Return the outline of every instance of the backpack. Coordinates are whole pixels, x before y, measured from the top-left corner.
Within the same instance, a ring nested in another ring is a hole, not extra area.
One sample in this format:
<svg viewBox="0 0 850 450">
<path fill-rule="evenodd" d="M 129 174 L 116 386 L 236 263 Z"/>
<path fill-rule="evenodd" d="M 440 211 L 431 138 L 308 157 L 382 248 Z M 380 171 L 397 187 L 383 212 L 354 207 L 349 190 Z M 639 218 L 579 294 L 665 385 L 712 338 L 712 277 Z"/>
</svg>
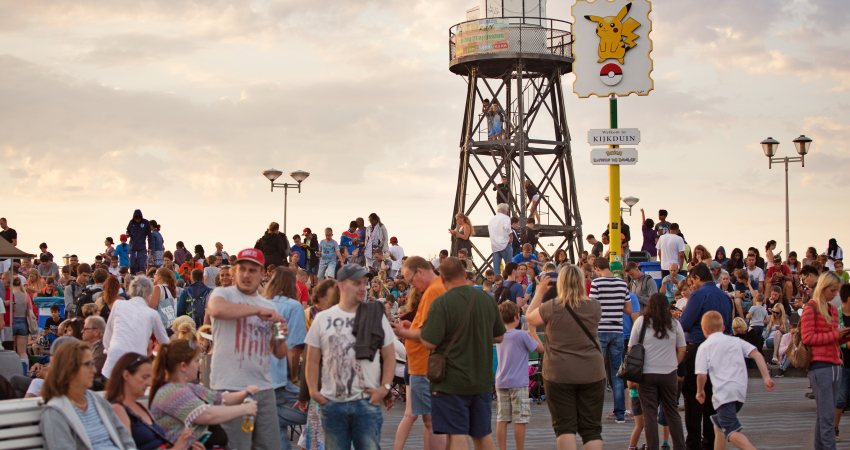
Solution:
<svg viewBox="0 0 850 450">
<path fill-rule="evenodd" d="M 508 281 L 508 284 L 506 285 L 503 283 L 498 287 L 494 293 L 494 297 L 496 300 L 497 304 L 500 304 L 511 299 L 509 298 L 510 294 L 510 291 L 514 284 L 516 284 L 516 281 Z"/>
<path fill-rule="evenodd" d="M 202 309 L 205 309 L 207 299 L 212 291 L 208 289 L 205 290 L 204 293 L 199 295 L 195 290 L 191 288 L 187 288 L 187 297 L 185 300 L 185 304 L 186 306 L 184 315 L 188 316 L 198 321 L 198 319 L 203 320 L 203 316 L 199 318 L 195 318 L 195 302 L 199 302 L 205 307 Z"/>
<path fill-rule="evenodd" d="M 78 294 L 74 300 L 74 314 L 76 317 L 83 318 L 82 307 L 87 304 L 95 303 L 95 294 L 101 293 L 103 289 L 98 287 L 94 288 L 86 287 Z"/>
</svg>

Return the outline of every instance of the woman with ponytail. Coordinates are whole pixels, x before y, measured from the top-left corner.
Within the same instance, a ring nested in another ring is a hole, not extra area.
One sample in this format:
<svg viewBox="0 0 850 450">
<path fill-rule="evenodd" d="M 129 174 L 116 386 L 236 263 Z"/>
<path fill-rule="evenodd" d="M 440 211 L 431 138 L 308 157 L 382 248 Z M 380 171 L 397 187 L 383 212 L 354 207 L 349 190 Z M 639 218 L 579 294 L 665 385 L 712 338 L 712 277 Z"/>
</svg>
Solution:
<svg viewBox="0 0 850 450">
<path fill-rule="evenodd" d="M 153 382 L 149 398 L 151 411 L 155 419 L 164 429 L 168 438 L 176 440 L 186 425 L 193 430 L 189 442 L 202 442 L 207 449 L 216 446 L 226 447 L 227 437 L 220 424 L 245 415 L 256 415 L 257 407 L 255 401 L 243 402 L 247 398 L 257 392 L 256 386 L 249 386 L 245 390 L 223 394 L 211 390 L 197 383 L 200 360 L 200 350 L 195 341 L 176 340 L 168 344 L 161 345 L 153 366 Z"/>
<path fill-rule="evenodd" d="M 802 342 L 811 348 L 811 362 L 809 367 L 808 376 L 816 402 L 816 423 L 814 448 L 834 449 L 837 431 L 834 427 L 834 412 L 842 368 L 839 345 L 850 340 L 850 328 L 839 329 L 838 311 L 830 302 L 836 295 L 841 285 L 841 279 L 833 272 L 826 272 L 819 277 L 812 299 L 804 307 L 800 322 Z"/>
</svg>

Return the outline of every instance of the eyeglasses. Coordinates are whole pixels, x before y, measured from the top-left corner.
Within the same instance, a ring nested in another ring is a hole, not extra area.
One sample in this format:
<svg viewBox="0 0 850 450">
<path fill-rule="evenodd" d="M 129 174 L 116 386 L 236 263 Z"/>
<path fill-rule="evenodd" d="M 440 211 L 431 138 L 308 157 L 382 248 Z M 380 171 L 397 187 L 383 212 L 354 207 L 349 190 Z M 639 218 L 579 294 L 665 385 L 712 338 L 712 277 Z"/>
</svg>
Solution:
<svg viewBox="0 0 850 450">
<path fill-rule="evenodd" d="M 85 327 L 81 329 L 83 330 L 81 331 L 92 330 L 97 330 L 97 328 L 93 327 Z"/>
</svg>

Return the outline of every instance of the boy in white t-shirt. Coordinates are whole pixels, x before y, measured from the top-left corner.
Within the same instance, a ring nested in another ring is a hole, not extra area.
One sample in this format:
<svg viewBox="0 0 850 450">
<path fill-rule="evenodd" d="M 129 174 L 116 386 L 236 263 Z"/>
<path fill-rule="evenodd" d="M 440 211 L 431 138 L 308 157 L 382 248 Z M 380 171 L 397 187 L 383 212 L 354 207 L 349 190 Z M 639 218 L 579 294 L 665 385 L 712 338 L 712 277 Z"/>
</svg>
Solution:
<svg viewBox="0 0 850 450">
<path fill-rule="evenodd" d="M 697 375 L 697 390 L 696 399 L 701 405 L 705 400 L 704 386 L 710 373 L 713 389 L 712 403 L 717 413 L 711 417 L 715 431 L 715 449 L 726 449 L 726 439 L 741 450 L 756 449 L 741 431 L 743 427 L 738 420 L 737 413 L 741 409 L 746 398 L 748 376 L 745 361 L 746 357 L 754 359 L 768 391 L 773 391 L 774 383 L 770 376 L 764 359 L 756 348 L 742 339 L 723 334 L 724 327 L 722 315 L 715 311 L 709 311 L 702 316 L 701 325 L 703 332 L 707 338 L 697 351 L 694 371 Z"/>
</svg>

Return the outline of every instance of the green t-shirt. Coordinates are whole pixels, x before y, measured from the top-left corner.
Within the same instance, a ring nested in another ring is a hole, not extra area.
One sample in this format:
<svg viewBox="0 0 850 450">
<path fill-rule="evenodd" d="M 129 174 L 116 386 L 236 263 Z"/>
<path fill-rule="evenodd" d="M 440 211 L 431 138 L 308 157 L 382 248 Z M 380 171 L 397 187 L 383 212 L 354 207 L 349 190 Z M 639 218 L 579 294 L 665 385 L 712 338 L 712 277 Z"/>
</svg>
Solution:
<svg viewBox="0 0 850 450">
<path fill-rule="evenodd" d="M 446 377 L 442 383 L 432 383 L 432 391 L 450 394 L 482 394 L 491 392 L 494 384 L 493 363 L 493 352 L 494 338 L 505 334 L 505 327 L 495 303 L 491 297 L 482 291 L 469 286 L 462 286 L 451 289 L 436 299 L 429 309 L 427 319 L 421 330 L 421 339 L 438 346 L 434 351 L 444 353 L 458 327 L 465 327 L 451 350 L 446 356 Z M 467 311 L 470 300 L 475 302 L 467 320 Z"/>
<path fill-rule="evenodd" d="M 846 271 L 842 271 L 842 272 L 843 273 L 839 274 L 836 272 L 835 272 L 844 283 L 846 283 L 850 282 L 850 273 Z"/>
</svg>

